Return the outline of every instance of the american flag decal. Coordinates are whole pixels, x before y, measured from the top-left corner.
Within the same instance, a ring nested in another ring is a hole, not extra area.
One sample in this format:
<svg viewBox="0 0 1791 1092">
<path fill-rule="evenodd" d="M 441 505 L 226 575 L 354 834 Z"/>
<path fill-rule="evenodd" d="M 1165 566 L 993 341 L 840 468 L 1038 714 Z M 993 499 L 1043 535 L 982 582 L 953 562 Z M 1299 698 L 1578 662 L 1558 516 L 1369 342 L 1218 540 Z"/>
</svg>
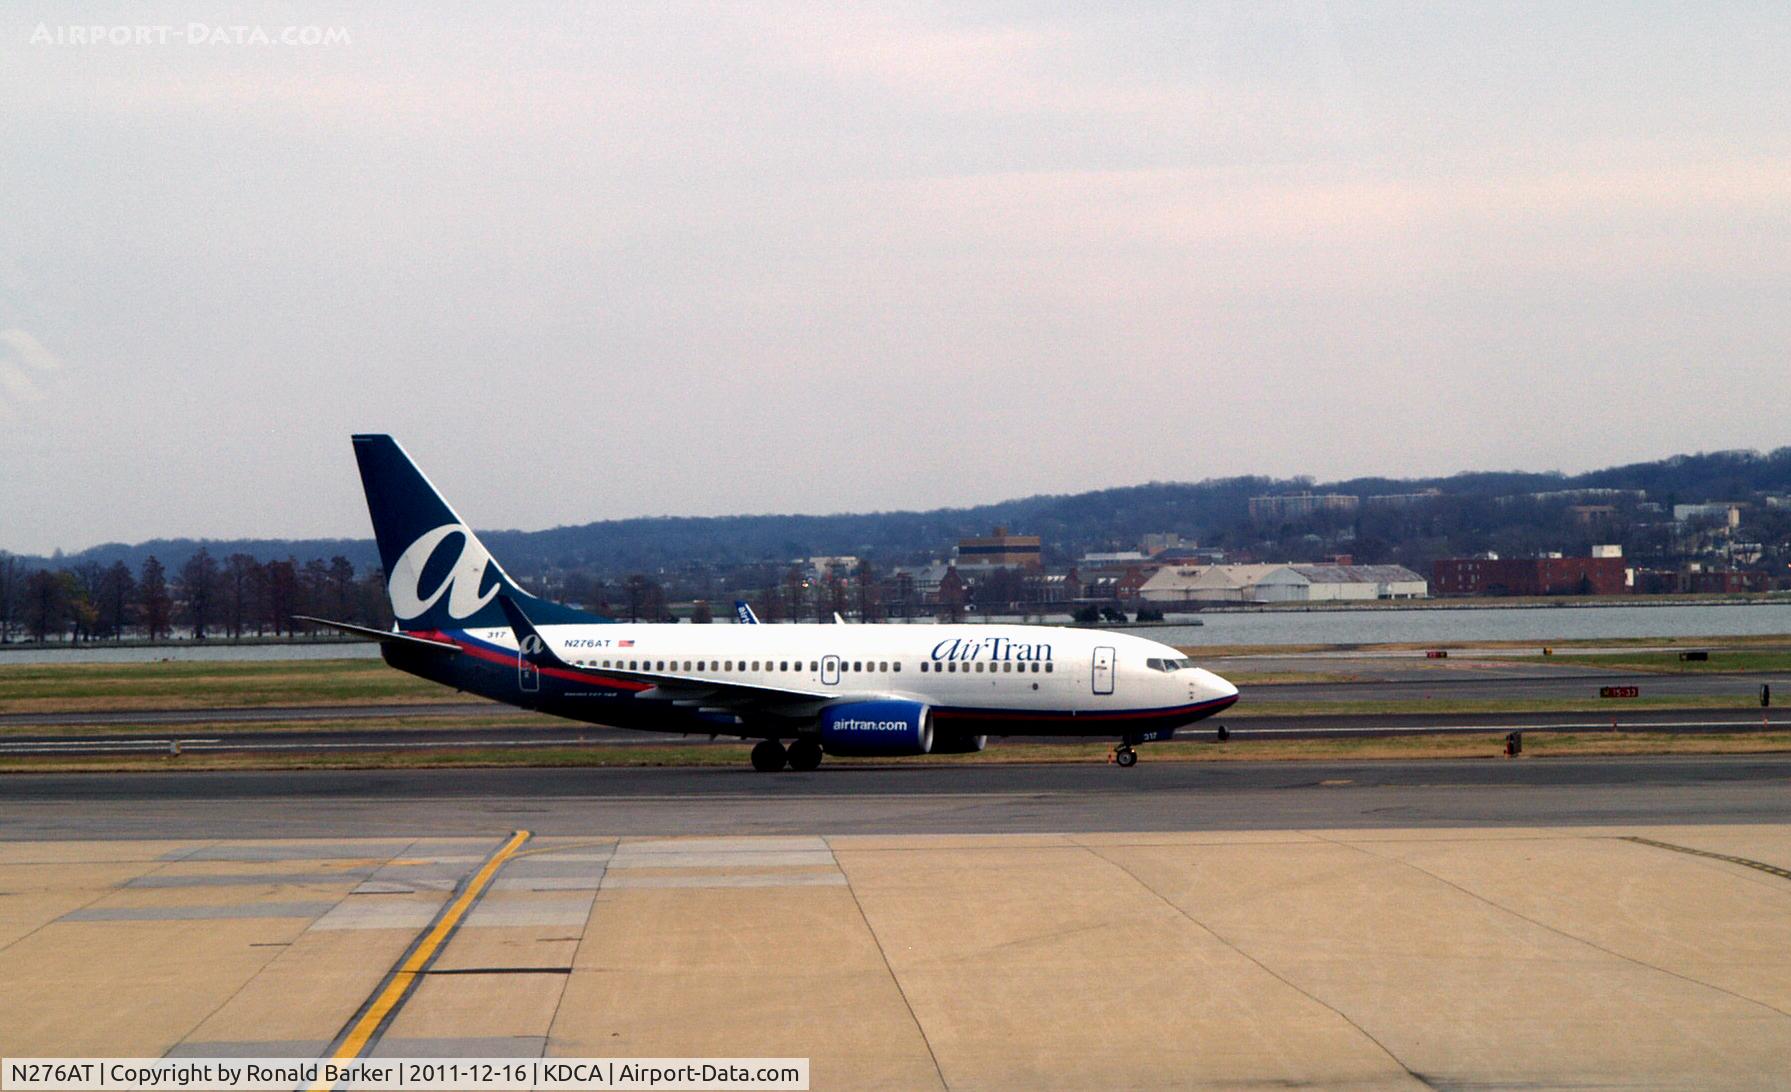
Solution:
<svg viewBox="0 0 1791 1092">
<path fill-rule="evenodd" d="M 633 647 L 635 643 L 632 639 L 626 640 L 619 640 L 616 646 L 626 648 Z"/>
</svg>

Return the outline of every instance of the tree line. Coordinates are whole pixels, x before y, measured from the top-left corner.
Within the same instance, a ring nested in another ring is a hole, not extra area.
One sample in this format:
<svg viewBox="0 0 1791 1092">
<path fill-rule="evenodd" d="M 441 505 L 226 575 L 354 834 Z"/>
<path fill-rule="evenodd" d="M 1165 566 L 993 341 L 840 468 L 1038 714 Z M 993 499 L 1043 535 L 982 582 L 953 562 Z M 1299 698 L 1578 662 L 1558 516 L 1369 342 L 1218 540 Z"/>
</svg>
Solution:
<svg viewBox="0 0 1791 1092">
<path fill-rule="evenodd" d="M 360 574 L 346 557 L 259 561 L 247 553 L 233 553 L 220 560 L 201 547 L 171 575 L 153 554 L 134 571 L 121 560 L 105 565 L 91 560 L 59 568 L 27 566 L 14 556 L 0 554 L 0 641 L 120 641 L 132 636 L 161 641 L 180 631 L 196 640 L 293 636 L 302 626 L 292 616 L 306 613 L 385 629 L 392 621 L 382 573 L 377 567 Z"/>
</svg>

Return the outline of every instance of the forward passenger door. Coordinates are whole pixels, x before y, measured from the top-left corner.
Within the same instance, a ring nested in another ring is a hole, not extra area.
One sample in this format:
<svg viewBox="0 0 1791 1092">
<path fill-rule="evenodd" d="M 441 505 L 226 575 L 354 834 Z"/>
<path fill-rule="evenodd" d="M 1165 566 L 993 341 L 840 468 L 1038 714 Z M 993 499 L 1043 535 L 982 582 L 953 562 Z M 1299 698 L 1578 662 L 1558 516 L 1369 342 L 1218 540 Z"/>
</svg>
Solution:
<svg viewBox="0 0 1791 1092">
<path fill-rule="evenodd" d="M 1094 649 L 1092 664 L 1092 692 L 1096 695 L 1110 695 L 1114 693 L 1115 651 L 1114 647 L 1102 646 Z"/>
</svg>

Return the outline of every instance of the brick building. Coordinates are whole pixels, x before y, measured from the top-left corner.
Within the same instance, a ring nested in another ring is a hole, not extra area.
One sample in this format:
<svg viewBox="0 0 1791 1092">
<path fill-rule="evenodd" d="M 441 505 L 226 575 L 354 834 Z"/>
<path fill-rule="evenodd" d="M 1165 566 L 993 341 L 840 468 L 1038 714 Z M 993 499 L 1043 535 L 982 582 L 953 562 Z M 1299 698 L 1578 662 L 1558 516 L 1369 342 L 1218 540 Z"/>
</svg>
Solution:
<svg viewBox="0 0 1791 1092">
<path fill-rule="evenodd" d="M 1573 558 L 1554 557 L 1530 559 L 1469 558 L 1437 560 L 1433 565 L 1431 588 L 1433 594 L 1462 596 L 1479 595 L 1540 596 L 1553 595 L 1613 595 L 1629 593 L 1625 559 L 1617 557 Z"/>
</svg>

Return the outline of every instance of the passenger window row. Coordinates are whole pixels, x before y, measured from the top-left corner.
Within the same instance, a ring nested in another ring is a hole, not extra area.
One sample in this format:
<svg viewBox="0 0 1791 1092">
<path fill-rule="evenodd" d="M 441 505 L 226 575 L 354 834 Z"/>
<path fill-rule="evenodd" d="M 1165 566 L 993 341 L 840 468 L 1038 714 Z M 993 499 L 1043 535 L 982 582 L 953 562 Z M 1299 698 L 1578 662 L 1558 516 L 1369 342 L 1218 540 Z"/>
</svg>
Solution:
<svg viewBox="0 0 1791 1092">
<path fill-rule="evenodd" d="M 577 660 L 575 666 L 649 672 L 765 672 L 803 671 L 803 661 L 689 660 L 679 661 L 602 659 L 604 660 Z M 946 662 L 932 665 L 924 661 L 919 666 L 920 672 L 972 673 L 1026 673 L 1053 672 L 1055 666 L 1049 662 L 1015 663 L 966 663 Z M 900 661 L 840 661 L 838 668 L 842 673 L 857 672 L 899 673 L 904 669 Z M 820 661 L 809 661 L 807 670 L 812 673 L 821 671 Z M 1151 660 L 1148 665 L 1159 670 L 1175 670 L 1157 666 L 1165 661 Z M 1167 661 L 1184 666 L 1192 666 L 1191 661 Z"/>
<path fill-rule="evenodd" d="M 804 670 L 802 660 L 726 661 L 687 660 L 681 661 L 604 659 L 600 660 L 577 660 L 575 666 L 610 668 L 621 670 L 656 672 L 677 671 L 702 673 L 711 671 L 720 672 L 748 671 L 755 672 L 787 672 Z M 840 661 L 839 666 L 840 671 L 863 672 L 899 673 L 903 670 L 902 662 L 882 661 Z M 820 661 L 809 661 L 807 670 L 814 673 L 821 670 Z"/>
</svg>

